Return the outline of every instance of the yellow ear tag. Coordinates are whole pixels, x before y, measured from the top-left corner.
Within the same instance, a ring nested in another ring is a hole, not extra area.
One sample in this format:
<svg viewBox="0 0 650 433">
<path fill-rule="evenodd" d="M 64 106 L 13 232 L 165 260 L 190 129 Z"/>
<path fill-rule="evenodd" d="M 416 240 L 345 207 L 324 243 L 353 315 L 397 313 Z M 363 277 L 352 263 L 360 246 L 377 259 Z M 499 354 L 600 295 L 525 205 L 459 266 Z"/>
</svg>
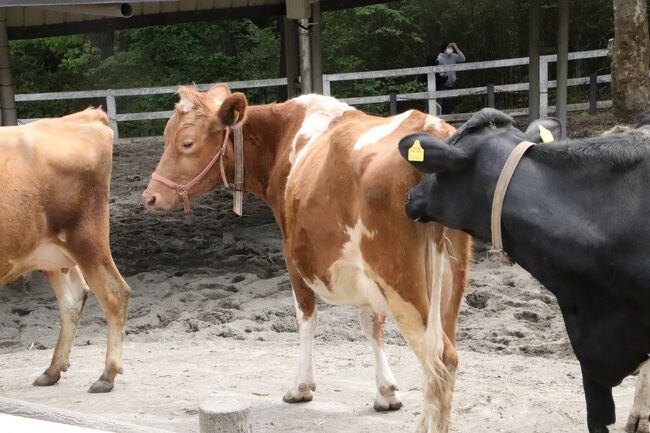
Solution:
<svg viewBox="0 0 650 433">
<path fill-rule="evenodd" d="M 550 143 L 554 142 L 555 140 L 551 131 L 540 124 L 541 125 L 538 125 L 540 136 L 543 142 L 547 144 Z"/>
<path fill-rule="evenodd" d="M 236 123 L 238 121 L 240 114 L 238 110 L 233 110 L 233 119 L 234 117 L 233 123 Z"/>
<path fill-rule="evenodd" d="M 415 140 L 413 144 L 409 149 L 408 154 L 408 161 L 417 162 L 423 162 L 424 160 L 424 149 L 422 148 L 419 140 Z"/>
</svg>

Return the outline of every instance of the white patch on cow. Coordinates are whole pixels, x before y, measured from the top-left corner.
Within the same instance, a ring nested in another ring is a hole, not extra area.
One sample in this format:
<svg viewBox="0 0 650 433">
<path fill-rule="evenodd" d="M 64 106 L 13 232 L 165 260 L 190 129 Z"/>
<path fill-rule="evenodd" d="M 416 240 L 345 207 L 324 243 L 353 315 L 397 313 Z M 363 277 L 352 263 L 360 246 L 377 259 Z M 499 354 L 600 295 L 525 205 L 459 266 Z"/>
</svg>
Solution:
<svg viewBox="0 0 650 433">
<path fill-rule="evenodd" d="M 298 370 L 297 374 L 291 386 L 284 396 L 285 400 L 292 401 L 296 401 L 307 400 L 311 398 L 315 389 L 315 385 L 313 361 L 312 352 L 313 342 L 317 321 L 316 309 L 309 318 L 305 318 L 303 313 L 299 306 L 295 297 L 295 293 L 292 292 L 294 296 L 294 301 L 300 339 L 300 354 Z"/>
<path fill-rule="evenodd" d="M 626 428 L 626 431 L 648 431 L 650 427 L 649 423 L 650 409 L 650 361 L 646 361 L 640 365 L 639 374 L 637 378 L 634 402 L 630 412 L 627 424 L 631 429 Z M 637 429 L 632 428 L 638 424 Z"/>
<path fill-rule="evenodd" d="M 184 97 L 183 96 L 177 104 L 176 103 L 176 108 L 182 112 L 184 113 L 188 113 L 190 111 L 194 108 L 194 103 L 189 99 Z"/>
<path fill-rule="evenodd" d="M 378 286 L 368 275 L 375 273 L 365 261 L 361 249 L 361 242 L 364 237 L 372 239 L 375 233 L 368 231 L 359 217 L 354 227 L 347 227 L 345 230 L 350 240 L 343 245 L 339 259 L 332 264 L 328 271 L 330 283 L 329 287 L 321 280 L 317 278 L 311 281 L 305 280 L 308 286 L 325 301 L 331 304 L 344 305 L 351 305 L 361 307 L 371 307 L 377 314 L 388 315 L 389 309 L 385 298 Z"/>
<path fill-rule="evenodd" d="M 65 243 L 67 239 L 66 236 L 65 232 L 61 231 L 57 236 L 57 237 L 61 242 Z"/>
<path fill-rule="evenodd" d="M 354 146 L 354 150 L 359 150 L 368 145 L 373 144 L 388 136 L 392 133 L 412 114 L 414 110 L 410 110 L 388 119 L 389 122 L 372 128 L 363 133 L 358 139 Z"/>
<path fill-rule="evenodd" d="M 348 111 L 356 109 L 331 97 L 312 94 L 307 95 L 303 95 L 292 100 L 301 105 L 305 108 L 305 112 L 303 122 L 300 128 L 294 137 L 289 158 L 292 168 L 296 166 L 299 162 L 309 151 L 318 138 L 326 132 L 332 120 L 339 117 Z M 307 140 L 302 149 L 297 149 L 297 143 L 300 138 Z"/>
<path fill-rule="evenodd" d="M 69 268 L 75 266 L 75 262 L 71 259 L 66 251 L 58 245 L 51 243 L 45 243 L 36 248 L 23 262 L 22 265 L 27 269 L 38 269 L 50 271 L 58 271 L 62 268 Z"/>
<path fill-rule="evenodd" d="M 427 115 L 424 126 L 424 129 L 428 131 L 435 130 L 441 130 L 443 127 L 443 120 L 438 117 L 430 115 Z"/>
<path fill-rule="evenodd" d="M 372 347 L 375 360 L 375 374 L 377 390 L 377 394 L 375 400 L 375 406 L 380 408 L 386 410 L 392 406 L 394 407 L 400 403 L 395 379 L 387 359 L 382 342 L 380 342 L 375 338 L 374 327 L 377 326 L 374 321 L 374 313 L 366 307 L 360 310 L 360 323 L 362 328 Z"/>
</svg>

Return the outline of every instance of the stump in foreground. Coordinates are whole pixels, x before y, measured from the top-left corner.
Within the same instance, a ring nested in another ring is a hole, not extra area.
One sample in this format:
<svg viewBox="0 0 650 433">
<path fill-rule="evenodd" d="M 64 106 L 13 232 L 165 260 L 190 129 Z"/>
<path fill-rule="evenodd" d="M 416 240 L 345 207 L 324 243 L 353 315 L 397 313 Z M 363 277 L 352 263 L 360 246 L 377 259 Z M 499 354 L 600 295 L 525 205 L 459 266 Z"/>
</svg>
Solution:
<svg viewBox="0 0 650 433">
<path fill-rule="evenodd" d="M 240 397 L 232 396 L 220 396 L 201 402 L 199 410 L 200 433 L 253 433 L 251 410 L 251 403 Z"/>
</svg>

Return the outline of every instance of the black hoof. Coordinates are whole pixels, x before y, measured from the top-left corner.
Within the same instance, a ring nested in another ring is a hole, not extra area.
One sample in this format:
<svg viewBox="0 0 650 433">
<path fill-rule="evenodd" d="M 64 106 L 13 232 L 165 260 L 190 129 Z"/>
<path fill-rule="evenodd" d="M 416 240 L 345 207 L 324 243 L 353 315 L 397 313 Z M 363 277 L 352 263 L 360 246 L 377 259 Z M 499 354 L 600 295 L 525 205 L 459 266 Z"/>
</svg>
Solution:
<svg viewBox="0 0 650 433">
<path fill-rule="evenodd" d="M 597 425 L 589 423 L 588 424 L 588 429 L 589 433 L 609 433 L 609 431 L 606 425 Z"/>
</svg>

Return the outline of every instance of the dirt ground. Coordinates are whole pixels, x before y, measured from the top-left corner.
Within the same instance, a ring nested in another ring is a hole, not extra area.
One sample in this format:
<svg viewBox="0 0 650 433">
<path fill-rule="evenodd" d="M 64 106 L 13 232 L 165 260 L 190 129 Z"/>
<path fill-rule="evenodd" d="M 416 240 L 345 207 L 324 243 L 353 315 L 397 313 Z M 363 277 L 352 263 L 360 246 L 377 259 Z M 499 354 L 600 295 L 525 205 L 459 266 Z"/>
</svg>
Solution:
<svg viewBox="0 0 650 433">
<path fill-rule="evenodd" d="M 37 272 L 30 290 L 14 283 L 0 291 L 0 395 L 111 417 L 178 432 L 198 432 L 198 402 L 228 391 L 254 403 L 255 432 L 339 432 L 412 431 L 421 400 L 419 367 L 392 323 L 387 324 L 387 350 L 406 406 L 397 413 L 377 414 L 371 409 L 375 390 L 372 353 L 359 327 L 356 309 L 320 304 L 315 354 L 318 389 L 313 403 L 295 405 L 282 404 L 281 397 L 297 369 L 298 343 L 290 285 L 284 266 L 280 234 L 266 205 L 250 196 L 246 198 L 243 218 L 232 214 L 229 192 L 215 191 L 193 205 L 194 224 L 184 224 L 181 210 L 168 214 L 145 213 L 139 198 L 161 153 L 161 138 L 127 140 L 115 148 L 111 206 L 111 245 L 116 262 L 132 288 L 124 358 L 124 375 L 118 376 L 113 393 L 93 396 L 84 392 L 102 371 L 106 328 L 100 308 L 92 296 L 87 305 L 71 358 L 72 366 L 54 388 L 32 388 L 31 381 L 47 367 L 58 333 L 58 313 L 52 290 Z M 485 245 L 475 245 L 475 260 L 459 321 L 458 334 L 461 361 L 454 400 L 453 432 L 586 432 L 581 380 L 554 297 L 519 267 L 499 267 L 485 261 Z M 616 431 L 622 431 L 633 398 L 634 382 L 628 378 L 615 392 L 619 419 Z M 589 123 L 580 118 L 571 119 L 579 135 L 592 135 L 611 126 L 607 117 Z"/>
</svg>

